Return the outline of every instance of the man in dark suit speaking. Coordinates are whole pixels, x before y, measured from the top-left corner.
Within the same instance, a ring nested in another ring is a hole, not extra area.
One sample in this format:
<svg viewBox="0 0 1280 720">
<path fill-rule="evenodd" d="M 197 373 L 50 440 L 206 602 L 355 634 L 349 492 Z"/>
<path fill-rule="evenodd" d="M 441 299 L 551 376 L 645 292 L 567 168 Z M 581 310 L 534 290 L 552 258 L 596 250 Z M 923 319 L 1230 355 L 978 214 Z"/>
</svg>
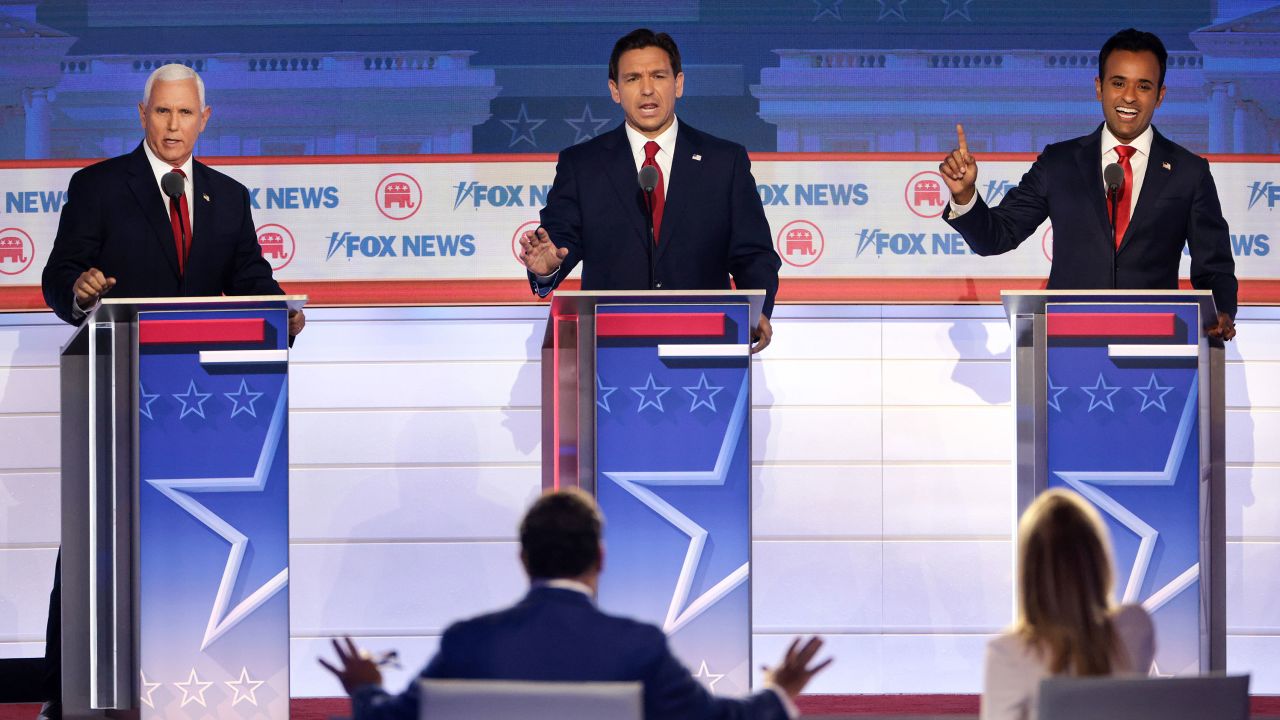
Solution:
<svg viewBox="0 0 1280 720">
<path fill-rule="evenodd" d="M 203 82 L 192 69 L 177 64 L 160 67 L 149 76 L 138 110 L 145 138 L 133 152 L 89 166 L 72 175 L 55 242 L 41 278 L 45 300 L 61 319 L 77 325 L 90 307 L 109 291 L 116 297 L 158 297 L 283 294 L 260 251 L 246 187 L 192 158 L 194 147 L 210 116 L 211 108 L 205 105 Z M 301 311 L 290 314 L 290 336 L 298 335 L 306 321 Z M 172 172 L 179 173 L 170 189 L 176 197 L 167 194 L 161 179 Z"/>
<path fill-rule="evenodd" d="M 655 626 L 605 614 L 596 608 L 592 600 L 603 565 L 602 518 L 591 497 L 579 490 L 546 493 L 529 509 L 520 526 L 521 560 L 533 585 L 525 598 L 510 608 L 451 625 L 442 636 L 437 654 L 420 674 L 422 678 L 592 682 L 642 682 L 644 715 L 647 720 L 695 720 L 763 718 L 782 720 L 798 715 L 792 702 L 813 676 L 831 662 L 830 658 L 810 668 L 809 664 L 823 644 L 813 637 L 801 647 L 794 641 L 780 666 L 766 673 L 765 689 L 742 700 L 713 697 L 672 654 L 662 631 Z M 334 642 L 340 665 L 319 661 L 340 679 L 352 699 L 354 720 L 418 720 L 420 701 L 417 683 L 395 697 L 383 690 L 377 664 L 348 639 Z"/>
<path fill-rule="evenodd" d="M 618 128 L 561 152 L 546 206 L 540 213 L 541 227 L 522 236 L 520 260 L 526 265 L 534 292 L 544 297 L 582 262 L 582 287 L 587 290 L 654 290 L 729 289 L 731 275 L 738 289 L 765 289 L 767 294 L 764 310 L 753 333 L 754 352 L 768 345 L 772 332 L 769 319 L 777 289 L 780 264 L 744 147 L 712 136 L 676 120 L 675 106 L 684 89 L 679 50 L 669 35 L 638 28 L 616 42 L 609 63 L 609 89 L 613 100 L 623 107 L 625 122 Z M 649 177 L 650 191 L 643 190 L 638 175 L 647 165 Z"/>
<path fill-rule="evenodd" d="M 1048 217 L 1054 230 L 1053 260 L 1048 285 L 1049 289 L 1176 289 L 1183 248 L 1188 246 L 1191 258 L 1190 280 L 1194 288 L 1212 290 L 1219 314 L 1206 328 L 1209 336 L 1226 340 L 1233 338 L 1238 286 L 1228 230 L 1207 161 L 1165 138 L 1151 126 L 1152 116 L 1164 98 L 1167 53 L 1158 36 L 1130 28 L 1110 37 L 1100 51 L 1095 89 L 1106 121 L 1093 134 L 1047 146 L 1016 188 L 1009 190 L 998 207 L 990 209 L 975 191 L 977 165 L 968 149 L 962 126 L 957 125 L 959 145 L 938 167 L 953 196 L 944 216 L 979 256 L 1012 251 Z M 1104 191 L 1104 168 L 1113 164 L 1111 189 Z"/>
<path fill-rule="evenodd" d="M 149 76 L 138 111 L 145 138 L 133 152 L 92 165 L 73 174 L 54 244 L 41 278 L 45 303 L 64 321 L 78 325 L 92 306 L 109 291 L 116 297 L 162 297 L 283 294 L 261 252 L 251 214 L 248 191 L 242 184 L 192 158 L 194 147 L 210 116 L 202 80 L 187 66 L 172 64 L 160 67 Z M 45 718 L 60 719 L 60 560 L 51 597 L 46 643 Z M 290 340 L 301 331 L 306 321 L 302 311 L 291 311 L 289 318 Z M 161 180 L 175 171 L 181 175 Z"/>
</svg>

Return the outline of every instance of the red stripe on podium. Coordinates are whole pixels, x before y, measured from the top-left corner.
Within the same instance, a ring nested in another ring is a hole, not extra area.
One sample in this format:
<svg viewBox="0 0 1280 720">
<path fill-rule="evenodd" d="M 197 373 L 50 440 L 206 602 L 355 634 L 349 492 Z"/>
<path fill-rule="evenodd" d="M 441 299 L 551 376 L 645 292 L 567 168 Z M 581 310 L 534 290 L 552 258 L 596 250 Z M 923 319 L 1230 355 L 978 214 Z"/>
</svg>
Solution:
<svg viewBox="0 0 1280 720">
<path fill-rule="evenodd" d="M 229 319 L 153 320 L 146 320 L 139 323 L 139 343 L 143 345 L 197 343 L 205 344 L 262 342 L 265 337 L 265 320 L 261 318 L 233 318 Z"/>
<path fill-rule="evenodd" d="M 1141 337 L 1172 337 L 1175 329 L 1175 315 L 1171 313 L 1052 313 L 1047 315 L 1047 335 L 1058 337 L 1087 337 L 1110 336 Z"/>
<path fill-rule="evenodd" d="M 601 337 L 719 337 L 724 334 L 726 318 L 723 313 L 613 313 L 596 315 L 596 336 Z"/>
</svg>

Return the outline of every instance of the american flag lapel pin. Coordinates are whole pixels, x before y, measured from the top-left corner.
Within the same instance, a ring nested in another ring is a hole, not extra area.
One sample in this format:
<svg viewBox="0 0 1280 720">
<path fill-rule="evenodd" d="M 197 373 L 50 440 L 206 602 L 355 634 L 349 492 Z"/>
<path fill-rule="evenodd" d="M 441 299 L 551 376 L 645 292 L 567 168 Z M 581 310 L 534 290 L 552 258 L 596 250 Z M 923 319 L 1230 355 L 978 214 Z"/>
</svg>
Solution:
<svg viewBox="0 0 1280 720">
<path fill-rule="evenodd" d="M 1167 171 L 1171 171 L 1172 167 L 1171 163 L 1166 161 L 1162 163 L 1162 168 Z"/>
<path fill-rule="evenodd" d="M 691 156 L 694 161 L 701 161 L 703 157 L 699 154 L 695 154 Z"/>
<path fill-rule="evenodd" d="M 202 199 L 203 197 L 204 201 L 209 202 L 210 198 L 208 194 L 202 194 Z"/>
</svg>

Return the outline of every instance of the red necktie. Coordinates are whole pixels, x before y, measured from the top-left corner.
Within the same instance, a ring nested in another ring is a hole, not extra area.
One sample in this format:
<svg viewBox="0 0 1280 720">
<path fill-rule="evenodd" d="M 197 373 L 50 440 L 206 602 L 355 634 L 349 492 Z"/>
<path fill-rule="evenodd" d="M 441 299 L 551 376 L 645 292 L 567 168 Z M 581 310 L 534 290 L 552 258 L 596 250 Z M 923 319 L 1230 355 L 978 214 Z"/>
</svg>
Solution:
<svg viewBox="0 0 1280 720">
<path fill-rule="evenodd" d="M 1115 245 L 1118 250 L 1130 221 L 1133 180 L 1133 174 L 1130 159 L 1137 149 L 1129 145 L 1116 145 L 1115 150 L 1119 158 L 1119 162 L 1124 172 L 1124 183 L 1119 196 L 1115 214 Z"/>
<path fill-rule="evenodd" d="M 654 240 L 656 245 L 659 238 L 665 199 L 664 180 L 662 171 L 655 158 L 660 148 L 657 142 L 649 141 L 644 146 L 646 157 L 641 166 L 652 166 L 658 172 L 658 180 L 652 195 L 652 213 Z"/>
<path fill-rule="evenodd" d="M 170 199 L 170 217 L 178 261 L 179 273 L 184 274 L 184 267 L 191 243 L 191 227 L 185 191 L 178 199 Z M 172 170 L 185 178 L 185 173 L 180 169 L 175 168 Z"/>
</svg>

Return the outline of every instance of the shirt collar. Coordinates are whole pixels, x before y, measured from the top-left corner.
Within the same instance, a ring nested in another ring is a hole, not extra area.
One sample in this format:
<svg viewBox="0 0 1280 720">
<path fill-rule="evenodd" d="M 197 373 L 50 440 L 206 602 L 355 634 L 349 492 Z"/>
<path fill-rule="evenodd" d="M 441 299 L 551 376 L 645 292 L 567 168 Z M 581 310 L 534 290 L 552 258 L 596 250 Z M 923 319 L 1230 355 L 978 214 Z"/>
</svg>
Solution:
<svg viewBox="0 0 1280 720">
<path fill-rule="evenodd" d="M 174 169 L 174 167 L 155 156 L 148 144 L 143 140 L 142 146 L 157 181 L 165 174 Z M 180 168 L 185 175 L 188 183 L 192 183 L 192 177 L 193 155 L 188 157 Z"/>
<path fill-rule="evenodd" d="M 1149 125 L 1144 132 L 1129 144 L 1139 153 L 1145 157 L 1149 157 L 1154 135 L 1153 125 Z M 1101 147 L 1102 155 L 1105 156 L 1118 145 L 1122 144 L 1110 131 L 1104 122 L 1101 138 Z"/>
<path fill-rule="evenodd" d="M 678 118 L 673 117 L 673 123 L 658 136 L 651 139 L 658 143 L 661 152 L 665 153 L 668 157 L 673 157 L 676 138 L 679 125 Z M 628 124 L 624 122 L 627 138 L 634 154 L 643 159 L 645 144 L 651 140 Z"/>
<path fill-rule="evenodd" d="M 533 587 L 537 588 L 541 587 L 575 591 L 587 596 L 589 599 L 594 593 L 588 585 L 573 580 L 562 578 L 542 580 L 533 583 Z"/>
</svg>

